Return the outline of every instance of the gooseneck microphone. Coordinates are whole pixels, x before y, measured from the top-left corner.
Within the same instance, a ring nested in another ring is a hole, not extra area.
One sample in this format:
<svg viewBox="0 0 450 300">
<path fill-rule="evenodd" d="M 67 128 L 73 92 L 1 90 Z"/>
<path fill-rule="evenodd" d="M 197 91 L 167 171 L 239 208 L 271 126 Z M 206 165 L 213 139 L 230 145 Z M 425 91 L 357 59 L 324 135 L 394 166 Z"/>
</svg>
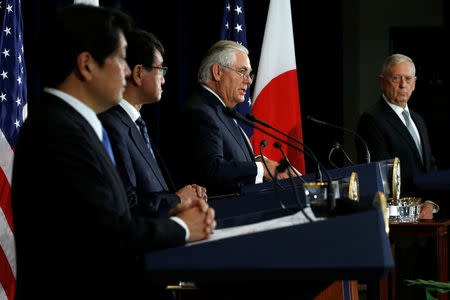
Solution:
<svg viewBox="0 0 450 300">
<path fill-rule="evenodd" d="M 275 180 L 274 177 L 268 167 L 266 163 L 265 158 L 263 154 L 263 148 L 267 146 L 268 145 L 268 141 L 264 139 L 260 142 L 260 151 L 261 159 L 263 163 L 263 164 L 267 171 L 269 175 L 273 182 Z"/>
<path fill-rule="evenodd" d="M 317 162 L 318 160 L 313 152 L 313 151 L 300 141 L 297 139 L 285 133 L 265 122 L 257 118 L 252 114 L 248 113 L 247 115 L 246 113 L 246 118 L 251 121 L 254 122 L 258 123 L 277 132 L 291 140 L 294 141 L 303 147 L 307 152 L 301 151 L 306 154 L 310 153 L 309 154 L 309 156 L 313 158 L 313 160 Z M 319 164 L 318 166 L 317 175 L 319 181 L 322 181 L 322 175 Z"/>
<path fill-rule="evenodd" d="M 308 154 L 317 163 L 319 170 L 322 169 L 327 176 L 328 180 L 327 196 L 329 208 L 328 209 L 329 213 L 336 205 L 336 202 L 334 190 L 334 187 L 332 183 L 332 178 L 324 166 L 317 158 L 312 151 L 307 149 L 300 141 L 296 141 L 300 144 L 305 148 L 306 152 L 302 149 L 295 145 L 287 141 L 285 141 L 280 138 L 257 126 L 251 121 L 239 114 L 239 113 L 228 107 L 224 107 L 224 112 L 234 119 L 240 120 L 249 126 L 262 132 L 282 143 L 287 145 L 305 154 Z"/>
<path fill-rule="evenodd" d="M 343 154 L 348 163 L 350 163 L 350 165 L 355 165 L 353 161 L 350 158 L 342 146 L 337 142 L 333 145 L 333 146 L 328 155 L 328 160 L 333 167 L 338 168 L 339 168 L 332 160 L 332 155 L 335 151 L 340 150 Z"/>
<path fill-rule="evenodd" d="M 356 137 L 361 141 L 365 148 L 366 152 L 366 163 L 370 163 L 371 161 L 371 157 L 369 149 L 366 142 L 364 140 L 359 134 L 354 131 L 347 128 L 328 123 L 324 121 L 318 120 L 310 116 L 306 116 L 306 119 L 314 123 L 322 126 L 329 127 L 341 130 L 349 133 Z"/>
<path fill-rule="evenodd" d="M 288 166 L 292 171 L 292 172 L 296 174 L 299 179 L 304 183 L 306 182 L 302 177 L 302 175 L 297 172 L 297 171 L 292 165 L 289 161 L 283 149 L 282 150 L 282 145 L 278 142 L 276 142 L 272 145 L 276 148 L 279 149 L 282 154 L 284 158 L 284 159 L 288 165 Z"/>
</svg>

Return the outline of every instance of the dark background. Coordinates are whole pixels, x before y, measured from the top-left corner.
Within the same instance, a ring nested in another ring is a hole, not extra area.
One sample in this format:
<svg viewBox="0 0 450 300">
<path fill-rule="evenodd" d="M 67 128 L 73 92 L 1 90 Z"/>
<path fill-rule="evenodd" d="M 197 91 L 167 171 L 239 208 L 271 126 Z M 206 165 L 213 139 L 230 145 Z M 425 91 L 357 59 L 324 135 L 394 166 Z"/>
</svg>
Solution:
<svg viewBox="0 0 450 300">
<path fill-rule="evenodd" d="M 427 1 L 430 11 L 423 11 L 423 18 L 417 17 L 423 7 L 414 8 L 414 2 L 400 0 L 388 2 L 378 1 L 378 10 L 371 14 L 366 4 L 351 0 L 341 0 L 324 3 L 319 1 L 291 1 L 303 128 L 304 142 L 317 153 L 318 158 L 329 166 L 327 157 L 332 145 L 337 142 L 344 145 L 351 158 L 355 158 L 353 138 L 336 130 L 321 128 L 304 120 L 307 115 L 338 125 L 354 129 L 360 113 L 377 100 L 380 94 L 377 77 L 383 58 L 395 52 L 405 53 L 416 62 L 418 82 L 409 106 L 424 116 L 429 128 L 433 150 L 441 168 L 450 168 L 450 162 L 447 152 L 449 122 L 448 75 L 448 34 L 446 28 L 448 17 L 448 7 L 444 1 L 433 0 Z M 154 140 L 159 146 L 163 155 L 172 147 L 178 147 L 181 156 L 184 145 L 176 145 L 177 137 L 168 135 L 172 123 L 177 122 L 174 116 L 196 85 L 196 74 L 201 57 L 219 37 L 224 0 L 143 0 L 111 1 L 99 1 L 102 6 L 118 8 L 133 17 L 136 26 L 154 33 L 165 46 L 165 62 L 169 68 L 161 102 L 143 108 L 143 116 L 150 125 Z M 30 113 L 39 100 L 39 70 L 34 60 L 32 48 L 35 43 L 40 26 L 55 9 L 72 3 L 72 1 L 53 0 L 49 1 L 22 1 L 24 23 L 25 53 L 28 75 Z M 247 41 L 252 67 L 257 72 L 269 0 L 247 0 L 244 5 L 247 30 Z M 393 15 L 384 25 L 383 4 Z M 345 163 L 338 153 L 333 160 L 341 166 Z M 376 34 L 370 37 L 370 32 L 382 32 L 387 32 L 381 39 Z M 313 171 L 314 165 L 306 159 L 307 171 Z M 408 17 L 408 9 L 412 9 L 416 16 Z M 373 41 L 379 49 L 367 47 Z M 367 16 L 374 18 L 378 22 L 369 22 Z M 48 62 L 46 69 L 58 62 Z M 398 8 L 398 16 L 392 11 Z M 431 11 L 435 16 L 429 17 Z"/>
</svg>

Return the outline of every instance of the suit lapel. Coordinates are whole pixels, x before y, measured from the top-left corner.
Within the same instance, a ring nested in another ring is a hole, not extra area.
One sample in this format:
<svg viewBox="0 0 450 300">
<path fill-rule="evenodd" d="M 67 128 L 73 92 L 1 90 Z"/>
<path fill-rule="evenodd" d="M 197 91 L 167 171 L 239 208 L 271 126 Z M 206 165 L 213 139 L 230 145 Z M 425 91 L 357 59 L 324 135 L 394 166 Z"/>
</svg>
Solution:
<svg viewBox="0 0 450 300">
<path fill-rule="evenodd" d="M 59 113 L 60 113 L 72 124 L 77 124 L 83 131 L 87 138 L 89 145 L 95 152 L 99 156 L 99 160 L 105 168 L 102 172 L 104 172 L 105 177 L 109 177 L 112 183 L 113 189 L 116 196 L 111 200 L 116 202 L 119 213 L 130 217 L 131 215 L 125 191 L 122 186 L 122 181 L 115 167 L 112 162 L 110 157 L 102 143 L 92 127 L 87 120 L 68 104 L 54 95 L 45 94 L 44 98 L 41 97 L 42 101 L 45 101 L 57 107 Z"/>
<path fill-rule="evenodd" d="M 415 124 L 418 130 L 420 136 L 422 148 L 423 163 L 427 170 L 428 170 L 431 160 L 431 156 L 432 156 L 430 147 L 429 146 L 428 136 L 426 130 L 425 126 L 422 122 L 422 121 L 417 115 L 414 111 L 410 110 L 410 113 L 411 117 Z"/>
<path fill-rule="evenodd" d="M 398 132 L 398 134 L 415 154 L 416 157 L 419 162 L 423 163 L 414 140 L 405 125 L 396 113 L 385 103 L 384 99 L 381 99 L 384 110 L 388 115 L 389 116 L 385 119 L 391 124 L 392 128 Z"/>
<path fill-rule="evenodd" d="M 222 105 L 219 102 L 220 106 L 216 106 L 216 112 L 218 117 L 235 140 L 236 142 L 239 146 L 243 153 L 249 161 L 253 161 L 254 159 L 253 154 L 253 150 L 249 149 L 247 142 L 243 136 L 241 131 L 237 124 L 235 123 L 234 123 L 233 119 L 225 115 L 224 114 Z"/>
<path fill-rule="evenodd" d="M 128 128 L 128 133 L 131 139 L 147 163 L 154 174 L 156 178 L 164 190 L 168 190 L 168 187 L 161 172 L 157 162 L 155 158 L 151 154 L 141 134 L 138 130 L 135 124 L 131 119 L 128 114 L 124 111 L 122 107 L 116 105 L 115 111 L 121 120 Z"/>
</svg>

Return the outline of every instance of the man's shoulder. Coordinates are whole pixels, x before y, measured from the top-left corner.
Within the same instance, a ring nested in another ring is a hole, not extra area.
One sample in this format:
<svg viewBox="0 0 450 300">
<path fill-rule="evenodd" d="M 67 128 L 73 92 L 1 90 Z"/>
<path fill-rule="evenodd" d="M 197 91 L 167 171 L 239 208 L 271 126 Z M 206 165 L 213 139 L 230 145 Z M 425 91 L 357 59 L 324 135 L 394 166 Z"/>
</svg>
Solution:
<svg viewBox="0 0 450 300">
<path fill-rule="evenodd" d="M 73 108 L 62 100 L 49 94 L 48 96 L 42 97 L 40 102 L 30 113 L 21 130 L 22 132 L 23 127 L 33 129 L 42 134 L 47 134 L 56 133 L 72 129 L 72 130 L 77 131 L 82 127 L 88 125 L 87 121 Z"/>
<path fill-rule="evenodd" d="M 376 121 L 385 120 L 392 117 L 392 114 L 395 113 L 385 102 L 382 98 L 365 110 L 361 115 L 359 119 L 361 121 L 367 120 Z"/>
<path fill-rule="evenodd" d="M 112 128 L 123 127 L 132 121 L 131 119 L 126 112 L 120 105 L 117 105 L 97 115 L 99 119 L 102 123 L 103 125 L 107 130 L 110 126 Z"/>
</svg>

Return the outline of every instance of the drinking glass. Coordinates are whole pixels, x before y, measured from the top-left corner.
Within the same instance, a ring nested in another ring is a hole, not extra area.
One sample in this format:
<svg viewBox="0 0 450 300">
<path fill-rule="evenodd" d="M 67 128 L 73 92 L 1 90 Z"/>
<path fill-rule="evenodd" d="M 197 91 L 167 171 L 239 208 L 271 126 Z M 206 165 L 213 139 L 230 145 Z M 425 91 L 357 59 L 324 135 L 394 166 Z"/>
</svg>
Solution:
<svg viewBox="0 0 450 300">
<path fill-rule="evenodd" d="M 327 189 L 328 183 L 320 182 L 311 182 L 303 184 L 305 194 L 306 206 L 310 206 L 315 216 L 319 218 L 323 218 L 327 217 L 328 212 Z"/>
</svg>

